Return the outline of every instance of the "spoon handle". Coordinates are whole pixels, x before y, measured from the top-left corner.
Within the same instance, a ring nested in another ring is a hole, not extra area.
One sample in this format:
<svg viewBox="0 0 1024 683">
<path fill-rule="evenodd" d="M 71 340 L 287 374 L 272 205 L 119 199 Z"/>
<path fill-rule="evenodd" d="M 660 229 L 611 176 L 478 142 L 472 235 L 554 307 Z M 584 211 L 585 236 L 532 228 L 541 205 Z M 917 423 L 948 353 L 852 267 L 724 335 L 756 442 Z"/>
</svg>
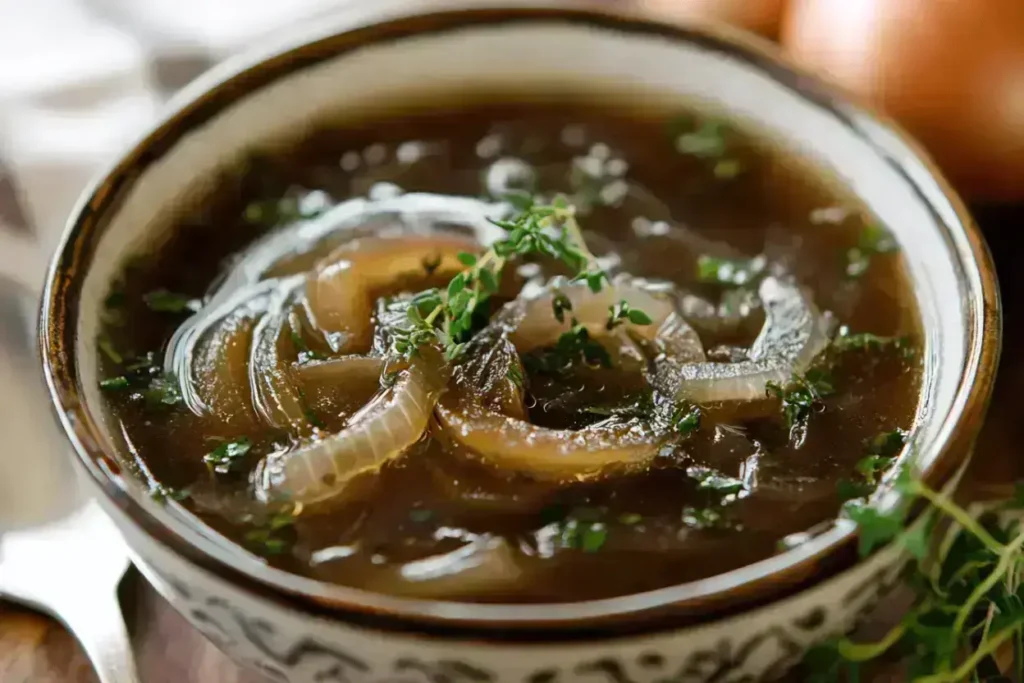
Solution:
<svg viewBox="0 0 1024 683">
<path fill-rule="evenodd" d="M 82 596 L 81 600 L 62 606 L 58 616 L 79 641 L 91 663 L 101 683 L 140 683 L 134 660 L 130 637 L 127 631 L 116 594 L 108 594 L 104 591 Z"/>
</svg>

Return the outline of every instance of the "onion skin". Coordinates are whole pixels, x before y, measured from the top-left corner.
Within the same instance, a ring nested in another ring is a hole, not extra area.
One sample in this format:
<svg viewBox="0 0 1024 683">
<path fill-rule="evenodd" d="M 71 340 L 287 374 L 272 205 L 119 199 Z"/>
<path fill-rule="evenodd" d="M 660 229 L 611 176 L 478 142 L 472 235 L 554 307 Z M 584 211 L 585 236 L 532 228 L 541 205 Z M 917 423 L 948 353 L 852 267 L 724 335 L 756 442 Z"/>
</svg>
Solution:
<svg viewBox="0 0 1024 683">
<path fill-rule="evenodd" d="M 801 64 L 828 77 L 855 95 L 889 113 L 923 143 L 958 189 L 973 200 L 1012 201 L 1024 199 L 1024 2 L 1013 0 L 792 0 L 784 18 L 780 39 L 790 55 Z"/>
</svg>

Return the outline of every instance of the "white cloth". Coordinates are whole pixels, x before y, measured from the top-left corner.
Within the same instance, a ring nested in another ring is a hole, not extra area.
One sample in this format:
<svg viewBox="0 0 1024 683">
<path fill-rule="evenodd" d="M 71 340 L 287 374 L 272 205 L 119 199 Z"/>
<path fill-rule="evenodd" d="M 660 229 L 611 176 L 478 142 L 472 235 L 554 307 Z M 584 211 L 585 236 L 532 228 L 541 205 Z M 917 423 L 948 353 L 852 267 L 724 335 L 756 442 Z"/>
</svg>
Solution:
<svg viewBox="0 0 1024 683">
<path fill-rule="evenodd" d="M 276 31 L 349 2 L 371 2 L 375 0 L 0 0 L 0 387 L 0 430 L 5 436 L 0 452 L 0 531 L 37 523 L 64 511 L 50 506 L 55 499 L 70 507 L 76 498 L 64 441 L 50 413 L 32 343 L 37 292 L 44 278 L 45 265 L 69 214 L 86 184 L 152 121 L 169 92 L 199 74 L 204 68 Z"/>
<path fill-rule="evenodd" d="M 298 22 L 336 10 L 340 5 L 370 0 L 83 0 L 0 0 L 0 273 L 33 289 L 42 281 L 44 265 L 78 197 L 90 179 L 151 122 L 169 93 L 214 63 Z"/>
</svg>

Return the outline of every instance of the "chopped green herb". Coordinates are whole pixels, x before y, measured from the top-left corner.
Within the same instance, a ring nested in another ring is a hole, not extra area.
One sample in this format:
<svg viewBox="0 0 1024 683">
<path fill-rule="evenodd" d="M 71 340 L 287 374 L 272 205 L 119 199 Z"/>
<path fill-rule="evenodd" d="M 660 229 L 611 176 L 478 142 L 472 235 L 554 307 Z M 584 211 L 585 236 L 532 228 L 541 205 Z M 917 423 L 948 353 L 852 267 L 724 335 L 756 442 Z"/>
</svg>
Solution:
<svg viewBox="0 0 1024 683">
<path fill-rule="evenodd" d="M 158 503 L 163 504 L 170 500 L 177 502 L 182 502 L 190 496 L 190 491 L 187 489 L 175 489 L 159 484 L 155 484 L 149 489 L 149 494 L 152 499 Z"/>
<path fill-rule="evenodd" d="M 726 122 L 712 119 L 705 121 L 689 132 L 678 134 L 675 139 L 676 150 L 681 153 L 707 160 L 719 160 L 727 153 L 727 143 L 726 136 L 729 130 Z"/>
<path fill-rule="evenodd" d="M 298 315 L 292 314 L 289 318 L 289 337 L 297 352 L 297 360 L 299 364 L 304 364 L 316 360 L 321 360 L 325 356 L 316 350 L 311 349 L 301 333 L 301 324 L 298 319 Z"/>
<path fill-rule="evenodd" d="M 606 330 L 612 330 L 627 321 L 634 325 L 643 326 L 652 324 L 652 319 L 645 312 L 631 308 L 625 300 L 621 300 L 620 302 L 609 307 L 609 315 L 606 325 Z"/>
<path fill-rule="evenodd" d="M 765 271 L 768 262 L 763 256 L 758 256 L 748 260 L 737 260 L 713 257 L 708 255 L 702 255 L 698 258 L 697 267 L 697 277 L 702 282 L 732 287 L 742 287 L 754 283 Z"/>
<path fill-rule="evenodd" d="M 864 227 L 860 234 L 857 245 L 847 250 L 845 254 L 846 261 L 845 272 L 848 277 L 856 279 L 864 275 L 870 266 L 873 257 L 894 252 L 898 249 L 898 245 L 889 232 L 877 224 L 871 223 Z"/>
<path fill-rule="evenodd" d="M 171 292 L 165 289 L 158 289 L 144 295 L 143 299 L 147 306 L 152 310 L 158 312 L 178 313 L 198 311 L 201 306 L 200 302 L 183 294 Z"/>
<path fill-rule="evenodd" d="M 744 485 L 742 481 L 733 477 L 730 477 L 713 470 L 705 470 L 699 478 L 698 489 L 710 490 L 725 496 L 734 495 L 739 493 L 745 489 Z"/>
<path fill-rule="evenodd" d="M 641 522 L 643 518 L 641 514 L 635 513 L 626 513 L 619 516 L 620 523 L 630 526 L 635 525 Z"/>
<path fill-rule="evenodd" d="M 852 352 L 880 352 L 893 349 L 899 352 L 904 359 L 914 358 L 915 350 L 909 339 L 905 337 L 886 337 L 868 333 L 851 333 L 847 326 L 842 326 L 832 343 L 831 350 L 839 353 Z"/>
<path fill-rule="evenodd" d="M 211 452 L 204 456 L 204 461 L 209 469 L 213 472 L 223 474 L 229 473 L 241 465 L 252 447 L 249 439 L 243 437 L 232 441 L 224 442 Z"/>
<path fill-rule="evenodd" d="M 593 522 L 570 518 L 561 524 L 560 543 L 563 548 L 575 549 L 590 553 L 599 551 L 606 541 L 608 533 L 607 527 L 601 522 Z"/>
<path fill-rule="evenodd" d="M 138 393 L 150 409 L 162 409 L 178 405 L 182 399 L 177 379 L 172 375 L 168 374 L 153 377 L 146 388 Z"/>
<path fill-rule="evenodd" d="M 568 297 L 563 292 L 556 292 L 552 299 L 552 306 L 554 316 L 558 322 L 564 322 L 566 312 L 572 312 L 572 304 Z"/>
<path fill-rule="evenodd" d="M 672 422 L 674 430 L 683 435 L 688 435 L 693 433 L 700 428 L 702 413 L 699 406 L 691 404 L 684 404 L 677 409 L 672 418 Z"/>
<path fill-rule="evenodd" d="M 723 518 L 721 512 L 711 507 L 704 508 L 684 507 L 681 519 L 683 523 L 690 527 L 701 529 L 715 528 L 721 526 L 723 522 Z"/>
<path fill-rule="evenodd" d="M 285 554 L 291 547 L 290 540 L 291 536 L 288 532 L 295 522 L 295 517 L 288 513 L 279 513 L 268 518 L 263 525 L 246 533 L 244 538 L 247 545 L 256 552 L 265 556 Z"/>
<path fill-rule="evenodd" d="M 516 256 L 536 254 L 558 259 L 577 272 L 572 282 L 585 282 L 592 291 L 599 292 L 608 278 L 607 274 L 596 266 L 596 259 L 587 248 L 575 216 L 575 210 L 564 197 L 556 197 L 550 205 L 538 205 L 532 200 L 523 202 L 519 214 L 509 220 L 491 221 L 506 232 L 505 238 L 497 240 L 486 253 L 479 257 L 461 259 L 468 268 L 453 277 L 443 294 L 430 295 L 431 307 L 416 305 L 409 307 L 404 325 L 394 330 L 392 337 L 392 352 L 401 357 L 409 357 L 416 354 L 423 345 L 439 344 L 448 360 L 457 358 L 474 330 L 487 323 L 486 305 L 497 290 L 506 261 Z M 558 343 L 563 349 L 582 349 L 589 362 L 603 362 L 608 357 L 603 348 L 583 337 L 586 330 L 574 323 L 574 328 Z M 556 313 L 561 312 L 564 317 L 565 308 L 557 308 L 567 301 L 556 299 Z"/>
<path fill-rule="evenodd" d="M 100 381 L 100 388 L 105 391 L 112 391 L 110 392 L 120 391 L 128 389 L 131 385 L 127 377 L 123 376 L 119 376 Z"/>
<path fill-rule="evenodd" d="M 865 445 L 866 450 L 869 455 L 890 459 L 897 455 L 903 448 L 907 441 L 908 435 L 907 431 L 898 428 L 891 431 L 882 433 L 867 442 Z"/>
<path fill-rule="evenodd" d="M 801 447 L 806 437 L 810 417 L 816 408 L 821 405 L 821 399 L 834 393 L 833 381 L 823 369 L 812 368 L 802 377 L 794 375 L 784 387 L 770 381 L 766 386 L 767 396 L 776 398 L 780 401 L 784 418 L 790 433 L 790 440 L 797 447 Z"/>
<path fill-rule="evenodd" d="M 522 370 L 517 362 L 512 362 L 509 366 L 505 376 L 517 387 L 521 389 L 524 387 L 524 378 Z"/>
<path fill-rule="evenodd" d="M 589 331 L 575 319 L 571 320 L 572 327 L 559 336 L 554 347 L 535 354 L 526 356 L 522 359 L 533 372 L 555 375 L 567 372 L 580 363 L 590 367 L 611 367 L 611 358 L 607 351 L 601 344 L 590 337 Z"/>
</svg>

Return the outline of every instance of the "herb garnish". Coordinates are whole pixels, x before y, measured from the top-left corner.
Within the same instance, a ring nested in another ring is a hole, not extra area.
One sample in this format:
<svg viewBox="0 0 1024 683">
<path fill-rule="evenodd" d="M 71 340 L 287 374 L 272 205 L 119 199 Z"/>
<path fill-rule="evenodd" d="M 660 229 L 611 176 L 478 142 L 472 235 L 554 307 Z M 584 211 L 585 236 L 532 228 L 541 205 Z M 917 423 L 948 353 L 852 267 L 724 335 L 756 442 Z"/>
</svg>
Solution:
<svg viewBox="0 0 1024 683">
<path fill-rule="evenodd" d="M 866 497 L 873 493 L 879 482 L 881 476 L 894 462 L 896 457 L 905 444 L 908 436 L 907 431 L 901 429 L 897 429 L 882 433 L 873 438 L 866 441 L 864 450 L 867 455 L 856 464 L 855 468 L 861 478 L 854 481 L 843 479 L 838 482 L 837 487 L 840 498 L 844 501 L 848 501 Z"/>
<path fill-rule="evenodd" d="M 1001 521 L 992 513 L 977 520 L 942 494 L 902 473 L 896 484 L 908 497 L 925 499 L 932 508 L 912 527 L 906 528 L 902 508 L 889 512 L 878 511 L 859 503 L 846 506 L 848 516 L 859 524 L 862 554 L 887 541 L 900 542 L 915 558 L 908 586 L 915 592 L 915 603 L 897 625 L 875 643 L 861 643 L 841 636 L 811 650 L 803 661 L 804 679 L 816 683 L 835 683 L 858 680 L 864 665 L 891 652 L 904 656 L 905 680 L 917 683 L 955 683 L 985 680 L 984 665 L 1004 645 L 1013 644 L 1018 678 L 1022 672 L 1022 634 L 1024 630 L 1024 601 L 1021 596 L 1021 580 L 1024 576 L 1024 535 L 1017 520 Z M 936 515 L 941 515 L 960 526 L 940 561 L 928 560 L 926 551 Z M 1019 507 L 1018 500 L 1005 505 L 1012 510 Z"/>
<path fill-rule="evenodd" d="M 624 299 L 622 301 L 609 307 L 609 315 L 606 325 L 606 329 L 610 331 L 621 325 L 627 321 L 635 325 L 649 325 L 653 322 L 649 315 L 641 310 L 632 308 Z M 558 317 L 557 311 L 555 316 Z"/>
<path fill-rule="evenodd" d="M 200 301 L 183 294 L 177 293 L 164 289 L 158 289 L 144 295 L 143 300 L 150 309 L 156 312 L 179 313 L 198 311 L 201 307 Z"/>
<path fill-rule="evenodd" d="M 187 489 L 175 489 L 158 483 L 154 483 L 149 490 L 150 497 L 159 504 L 163 504 L 170 500 L 177 502 L 181 502 L 188 498 L 191 492 Z"/>
<path fill-rule="evenodd" d="M 131 385 L 127 377 L 123 376 L 114 377 L 102 380 L 99 384 L 101 389 L 105 391 L 109 391 L 113 392 L 128 389 Z"/>
<path fill-rule="evenodd" d="M 422 345 L 438 344 L 449 361 L 458 357 L 481 318 L 490 297 L 497 291 L 505 264 L 513 257 L 532 254 L 548 256 L 562 261 L 576 273 L 572 282 L 585 282 L 592 291 L 599 292 L 608 280 L 607 274 L 597 266 L 596 258 L 588 250 L 576 219 L 576 209 L 560 196 L 549 205 L 536 204 L 533 198 L 517 196 L 518 214 L 511 219 L 492 222 L 506 231 L 506 238 L 496 241 L 484 255 L 462 254 L 458 257 L 467 268 L 453 277 L 444 291 L 430 290 L 419 294 L 407 310 L 405 325 L 393 331 L 392 351 L 402 357 L 415 356 Z M 560 357 L 582 357 L 589 362 L 603 363 L 608 359 L 604 348 L 590 340 L 588 331 L 573 318 L 571 329 L 563 334 L 556 345 Z M 555 296 L 555 313 L 560 321 L 571 307 L 567 298 Z"/>
<path fill-rule="evenodd" d="M 604 523 L 597 521 L 587 521 L 573 518 L 569 518 L 560 525 L 560 545 L 564 548 L 580 550 L 589 553 L 600 551 L 607 539 L 608 529 Z"/>
<path fill-rule="evenodd" d="M 271 555 L 279 555 L 288 551 L 290 544 L 288 531 L 294 526 L 295 518 L 293 513 L 286 512 L 276 514 L 270 517 L 262 527 L 248 531 L 244 538 L 247 545 L 256 552 L 266 556 Z"/>
<path fill-rule="evenodd" d="M 671 123 L 671 130 L 676 150 L 680 153 L 700 159 L 711 164 L 713 174 L 720 179 L 730 179 L 736 177 L 743 169 L 741 162 L 735 158 L 729 157 L 732 128 L 726 121 L 710 118 L 697 123 L 691 117 L 682 117 Z"/>
<path fill-rule="evenodd" d="M 809 419 L 814 410 L 821 405 L 821 399 L 834 393 L 834 387 L 828 374 L 822 369 L 812 368 L 802 376 L 794 375 L 786 385 L 782 386 L 774 382 L 767 382 L 766 387 L 766 395 L 780 400 L 784 418 L 790 433 L 790 440 L 796 448 L 801 447 L 806 437 Z"/>
<path fill-rule="evenodd" d="M 672 417 L 672 425 L 675 431 L 683 435 L 688 435 L 693 433 L 700 428 L 702 412 L 699 406 L 691 404 L 683 404 L 677 408 Z"/>
<path fill-rule="evenodd" d="M 870 223 L 864 227 L 859 236 L 857 245 L 845 251 L 845 272 L 848 277 L 855 279 L 864 275 L 868 269 L 874 256 L 892 253 L 898 249 L 898 245 L 890 234 L 882 227 L 874 223 Z"/>
<path fill-rule="evenodd" d="M 153 377 L 148 386 L 138 393 L 150 409 L 162 409 L 178 405 L 182 400 L 178 382 L 175 376 L 170 373 Z"/>
<path fill-rule="evenodd" d="M 205 455 L 203 459 L 209 469 L 214 473 L 225 474 L 237 469 L 242 463 L 244 458 L 252 448 L 252 443 L 248 438 L 243 437 L 230 441 L 223 442 L 212 451 Z"/>
<path fill-rule="evenodd" d="M 876 352 L 892 348 L 898 350 L 906 359 L 914 356 L 914 349 L 907 337 L 888 337 L 866 332 L 858 333 L 852 333 L 844 324 L 839 330 L 832 342 L 831 349 L 839 353 L 852 351 L 861 352 Z"/>
</svg>

